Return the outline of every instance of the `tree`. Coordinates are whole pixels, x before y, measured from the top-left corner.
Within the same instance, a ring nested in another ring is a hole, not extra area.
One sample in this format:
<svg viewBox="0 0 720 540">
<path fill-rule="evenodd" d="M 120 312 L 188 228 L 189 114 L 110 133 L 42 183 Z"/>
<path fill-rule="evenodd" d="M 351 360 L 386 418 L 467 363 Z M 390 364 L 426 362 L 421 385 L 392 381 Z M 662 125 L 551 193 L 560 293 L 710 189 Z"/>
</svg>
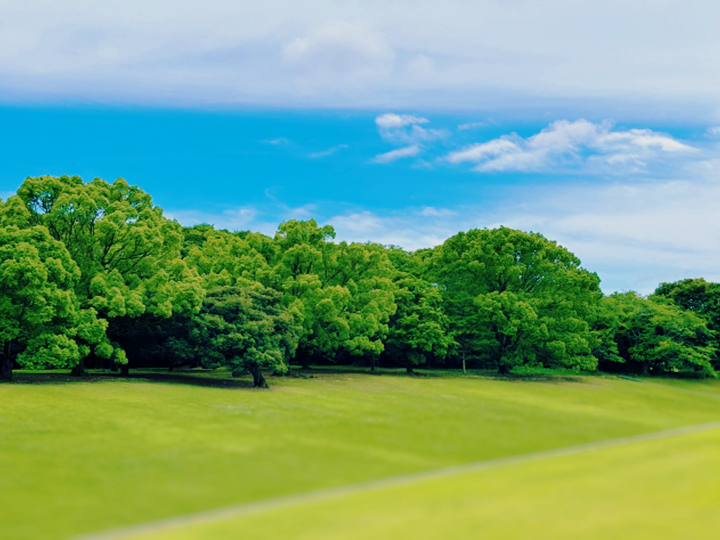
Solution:
<svg viewBox="0 0 720 540">
<path fill-rule="evenodd" d="M 275 238 L 277 254 L 273 262 L 275 288 L 284 292 L 286 306 L 302 312 L 303 332 L 297 354 L 304 365 L 314 356 L 327 356 L 342 351 L 355 355 L 379 355 L 384 349 L 383 341 L 387 333 L 390 316 L 395 312 L 393 275 L 394 270 L 383 247 L 377 245 L 340 242 L 336 244 L 330 241 L 336 234 L 331 226 L 318 227 L 314 219 L 306 222 L 290 221 L 281 224 Z"/>
<path fill-rule="evenodd" d="M 254 387 L 268 387 L 261 370 L 268 369 L 281 373 L 287 372 L 287 363 L 296 350 L 302 327 L 297 321 L 297 314 L 286 309 L 282 304 L 282 294 L 259 285 L 253 288 L 228 286 L 212 289 L 208 292 L 199 315 L 193 319 L 190 331 L 190 349 L 195 351 L 203 366 L 213 368 L 222 366 L 229 367 L 235 375 L 246 371 L 252 374 Z"/>
<path fill-rule="evenodd" d="M 389 355 L 405 366 L 408 373 L 412 373 L 414 367 L 423 363 L 429 357 L 444 358 L 453 342 L 448 333 L 448 321 L 443 310 L 442 297 L 436 287 L 424 280 L 407 273 L 402 273 L 396 280 L 395 300 L 397 310 L 390 320 L 386 348 Z"/>
<path fill-rule="evenodd" d="M 693 312 L 685 310 L 669 299 L 658 296 L 643 298 L 632 292 L 615 294 L 603 299 L 596 326 L 601 338 L 597 354 L 601 361 L 601 368 L 610 371 L 624 371 L 630 373 L 655 374 L 686 374 L 716 377 L 716 373 L 710 363 L 715 353 L 715 347 L 706 321 Z"/>
<path fill-rule="evenodd" d="M 497 365 L 500 374 L 509 374 L 512 367 L 520 365 L 536 363 L 538 344 L 547 343 L 549 338 L 547 325 L 540 321 L 532 302 L 508 291 L 480 294 L 475 300 L 478 314 L 467 322 L 475 325 L 473 345 L 478 351 Z"/>
<path fill-rule="evenodd" d="M 668 298 L 684 309 L 695 313 L 704 318 L 708 324 L 708 329 L 713 335 L 714 346 L 716 347 L 716 353 L 713 359 L 713 363 L 716 369 L 720 366 L 720 351 L 717 347 L 717 343 L 720 338 L 720 283 L 707 282 L 704 278 L 697 279 L 687 279 L 672 283 L 661 283 L 654 293 L 654 296 L 660 296 Z"/>
<path fill-rule="evenodd" d="M 153 205 L 149 194 L 119 178 L 112 185 L 98 178 L 86 185 L 78 176 L 42 176 L 25 180 L 14 197 L 5 202 L 4 223 L 24 228 L 40 225 L 46 227 L 52 237 L 63 243 L 80 269 L 80 278 L 75 288 L 82 307 L 95 309 L 100 317 L 108 320 L 108 334 L 114 339 L 125 342 L 132 339 L 132 321 L 146 313 L 167 318 L 174 314 L 193 313 L 199 310 L 204 293 L 200 278 L 193 269 L 188 268 L 180 256 L 182 237 L 180 225 L 163 217 L 162 209 Z M 123 354 L 114 356 L 118 363 L 127 364 Z"/>
<path fill-rule="evenodd" d="M 589 370 L 595 369 L 597 362 L 592 353 L 597 337 L 591 330 L 589 324 L 601 295 L 597 276 L 581 268 L 579 259 L 564 248 L 536 233 L 527 233 L 502 227 L 497 229 L 473 230 L 453 236 L 435 250 L 431 260 L 429 274 L 438 285 L 444 300 L 452 334 L 462 355 L 496 366 L 501 373 L 507 373 L 515 365 L 528 364 Z"/>
<path fill-rule="evenodd" d="M 16 359 L 20 365 L 30 368 L 54 367 L 61 368 L 72 368 L 95 346 L 100 354 L 112 354 L 113 350 L 105 338 L 103 325 L 96 317 L 94 310 L 80 310 L 74 289 L 80 277 L 80 271 L 61 242 L 54 240 L 43 226 L 37 226 L 22 230 L 15 227 L 0 227 L 0 344 L 2 348 L 2 360 L 0 364 L 0 380 L 11 380 L 13 361 L 11 347 L 14 342 L 22 348 Z"/>
<path fill-rule="evenodd" d="M 254 248 L 243 236 L 222 230 L 217 231 L 206 225 L 182 229 L 188 246 L 185 262 L 202 276 L 204 282 L 207 287 L 238 285 L 252 286 L 255 282 L 270 285 L 276 284 L 274 272 L 264 255 Z"/>
</svg>

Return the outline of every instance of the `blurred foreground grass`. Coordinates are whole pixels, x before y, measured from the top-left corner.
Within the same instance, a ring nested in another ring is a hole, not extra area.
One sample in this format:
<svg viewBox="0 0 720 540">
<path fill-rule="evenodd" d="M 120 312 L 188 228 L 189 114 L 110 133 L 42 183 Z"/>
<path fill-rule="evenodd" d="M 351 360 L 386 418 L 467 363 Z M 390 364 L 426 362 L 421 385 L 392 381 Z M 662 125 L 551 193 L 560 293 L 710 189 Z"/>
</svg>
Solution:
<svg viewBox="0 0 720 540">
<path fill-rule="evenodd" d="M 702 381 L 662 381 L 654 385 L 597 376 L 555 381 L 510 381 L 468 377 L 412 377 L 317 370 L 312 379 L 273 379 L 271 391 L 239 387 L 222 373 L 182 373 L 176 376 L 157 375 L 156 380 L 98 377 L 78 382 L 55 374 L 20 374 L 18 383 L 0 386 L 0 518 L 3 539 L 60 538 L 283 495 L 457 464 L 720 420 L 720 384 Z M 558 521 L 566 523 L 560 533 L 587 536 L 601 523 L 630 523 L 624 514 L 651 515 L 626 501 L 689 493 L 683 518 L 703 511 L 702 501 L 717 501 L 718 436 L 713 432 L 558 458 L 362 495 L 166 533 L 166 538 L 359 538 L 364 537 L 411 538 L 470 537 L 492 530 L 494 537 L 543 537 L 538 533 Z M 661 515 L 671 516 L 656 502 L 647 502 Z M 712 487 L 698 482 L 713 479 Z"/>
<path fill-rule="evenodd" d="M 469 539 L 484 538 L 513 540 L 523 538 L 540 540 L 609 539 L 717 539 L 720 531 L 720 429 L 613 448 L 517 464 L 490 470 L 306 504 L 157 533 L 131 536 L 131 540 L 200 540 L 221 539 L 268 540 L 273 539 L 356 540 L 375 538 L 394 540 Z"/>
</svg>

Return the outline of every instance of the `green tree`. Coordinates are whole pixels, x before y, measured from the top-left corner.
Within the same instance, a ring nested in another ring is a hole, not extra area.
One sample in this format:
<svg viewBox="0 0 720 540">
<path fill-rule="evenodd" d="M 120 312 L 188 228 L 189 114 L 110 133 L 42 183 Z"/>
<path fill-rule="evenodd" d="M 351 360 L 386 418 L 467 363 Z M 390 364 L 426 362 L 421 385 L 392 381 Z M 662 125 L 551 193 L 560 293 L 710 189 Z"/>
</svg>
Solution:
<svg viewBox="0 0 720 540">
<path fill-rule="evenodd" d="M 661 283 L 653 295 L 669 298 L 682 308 L 695 313 L 706 319 L 708 323 L 708 329 L 712 332 L 716 353 L 712 361 L 716 370 L 720 365 L 720 351 L 717 347 L 720 336 L 720 283 L 708 282 L 703 278 L 697 279 L 687 279 L 671 283 Z"/>
<path fill-rule="evenodd" d="M 222 230 L 215 230 L 208 226 L 204 226 L 183 229 L 187 244 L 185 261 L 192 268 L 197 270 L 207 287 L 222 286 L 251 286 L 255 283 L 261 283 L 265 285 L 275 284 L 274 271 L 265 256 L 251 245 L 246 239 L 249 235 L 241 235 Z"/>
<path fill-rule="evenodd" d="M 109 320 L 108 334 L 119 341 L 132 340 L 132 320 L 146 313 L 167 318 L 174 314 L 193 313 L 199 310 L 204 293 L 201 281 L 195 270 L 188 268 L 180 255 L 182 236 L 180 224 L 165 218 L 160 207 L 154 206 L 149 194 L 119 178 L 112 185 L 98 178 L 86 184 L 77 176 L 26 178 L 16 195 L 6 202 L 3 214 L 5 223 L 24 228 L 41 225 L 47 228 L 53 238 L 62 242 L 80 269 L 80 278 L 75 289 L 83 308 L 94 308 L 100 317 Z M 116 355 L 117 363 L 127 363 L 123 355 Z"/>
<path fill-rule="evenodd" d="M 657 296 L 643 298 L 632 292 L 615 294 L 603 299 L 595 327 L 601 336 L 597 354 L 601 361 L 601 368 L 611 371 L 624 371 L 630 373 L 657 374 L 687 374 L 716 377 L 711 361 L 715 353 L 715 347 L 706 321 L 695 313 L 683 309 L 670 299 Z"/>
<path fill-rule="evenodd" d="M 294 355 L 301 332 L 301 327 L 297 320 L 297 314 L 290 311 L 283 306 L 281 293 L 258 285 L 257 287 L 219 287 L 208 291 L 200 314 L 194 318 L 190 330 L 190 346 L 185 350 L 194 350 L 202 365 L 209 368 L 228 367 L 236 374 L 247 372 L 252 374 L 254 387 L 268 387 L 261 370 L 269 369 L 277 373 L 286 373 L 288 360 Z"/>
<path fill-rule="evenodd" d="M 389 318 L 395 312 L 393 275 L 395 271 L 382 246 L 330 241 L 336 236 L 331 226 L 319 227 L 314 220 L 306 221 L 289 221 L 281 224 L 275 238 L 277 253 L 273 263 L 275 286 L 285 294 L 285 304 L 302 313 L 303 334 L 298 351 L 301 363 L 305 364 L 315 355 L 327 357 L 340 351 L 356 355 L 379 355 L 384 349 L 383 341 L 387 335 Z"/>
<path fill-rule="evenodd" d="M 528 364 L 589 370 L 595 369 L 598 360 L 591 354 L 597 340 L 589 325 L 601 295 L 598 276 L 581 268 L 579 259 L 564 248 L 536 233 L 527 233 L 503 227 L 496 229 L 472 230 L 452 237 L 434 251 L 429 272 L 432 280 L 437 283 L 444 299 L 452 333 L 461 355 L 496 366 L 501 373 L 507 373 L 515 365 Z"/>
<path fill-rule="evenodd" d="M 27 229 L 18 229 L 14 227 L 0 227 L 0 339 L 2 350 L 2 360 L 0 364 L 0 380 L 9 380 L 12 376 L 12 344 L 21 347 L 16 359 L 20 365 L 29 368 L 55 367 L 60 368 L 72 368 L 95 347 L 98 354 L 112 355 L 113 350 L 105 338 L 103 323 L 97 319 L 94 310 L 80 310 L 75 293 L 75 287 L 80 277 L 80 271 L 61 242 L 55 241 L 44 227 L 37 226 Z"/>
<path fill-rule="evenodd" d="M 436 287 L 424 280 L 404 272 L 395 282 L 395 300 L 397 310 L 390 320 L 386 346 L 387 353 L 407 369 L 407 373 L 412 373 L 414 367 L 426 362 L 428 358 L 434 357 L 444 359 L 449 349 L 454 343 L 448 332 L 448 321 L 443 309 L 442 297 Z"/>
</svg>

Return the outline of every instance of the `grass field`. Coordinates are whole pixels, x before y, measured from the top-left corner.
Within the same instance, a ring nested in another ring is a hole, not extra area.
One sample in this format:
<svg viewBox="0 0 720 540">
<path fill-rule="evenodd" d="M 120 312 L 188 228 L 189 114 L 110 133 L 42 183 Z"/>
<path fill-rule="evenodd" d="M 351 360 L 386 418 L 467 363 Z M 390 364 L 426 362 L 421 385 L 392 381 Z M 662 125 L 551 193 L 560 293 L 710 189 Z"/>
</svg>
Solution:
<svg viewBox="0 0 720 540">
<path fill-rule="evenodd" d="M 0 385 L 0 520 L 3 539 L 63 538 L 281 496 L 415 472 L 720 420 L 720 383 L 713 381 L 665 381 L 642 383 L 607 377 L 549 381 L 509 381 L 470 377 L 407 377 L 392 373 L 374 374 L 315 371 L 312 379 L 273 379 L 271 391 L 252 390 L 204 373 L 154 380 L 99 377 L 79 382 L 55 375 L 19 374 L 17 384 Z M 482 535 L 489 538 L 643 538 L 716 538 L 720 525 L 720 430 L 709 431 L 532 461 L 313 502 L 141 536 L 135 538 L 468 538 Z"/>
</svg>

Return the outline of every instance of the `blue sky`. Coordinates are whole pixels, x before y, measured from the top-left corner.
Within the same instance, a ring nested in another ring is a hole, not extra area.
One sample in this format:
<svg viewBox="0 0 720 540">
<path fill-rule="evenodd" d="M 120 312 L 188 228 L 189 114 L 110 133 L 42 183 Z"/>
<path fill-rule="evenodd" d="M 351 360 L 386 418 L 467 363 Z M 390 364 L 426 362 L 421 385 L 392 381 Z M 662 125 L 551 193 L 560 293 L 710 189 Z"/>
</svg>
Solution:
<svg viewBox="0 0 720 540">
<path fill-rule="evenodd" d="M 587 268 L 600 274 L 605 292 L 633 289 L 650 293 L 659 282 L 699 276 L 720 281 L 720 183 L 720 72 L 718 68 L 720 8 L 709 2 L 660 0 L 595 3 L 554 0 L 373 2 L 188 2 L 11 2 L 0 0 L 0 196 L 7 198 L 27 175 L 78 174 L 86 179 L 123 177 L 147 190 L 169 215 L 185 224 L 209 222 L 228 229 L 252 229 L 271 234 L 283 219 L 313 219 L 335 225 L 339 239 L 392 243 L 410 249 L 435 245 L 459 230 L 504 225 L 542 233 L 578 254 Z"/>
</svg>

